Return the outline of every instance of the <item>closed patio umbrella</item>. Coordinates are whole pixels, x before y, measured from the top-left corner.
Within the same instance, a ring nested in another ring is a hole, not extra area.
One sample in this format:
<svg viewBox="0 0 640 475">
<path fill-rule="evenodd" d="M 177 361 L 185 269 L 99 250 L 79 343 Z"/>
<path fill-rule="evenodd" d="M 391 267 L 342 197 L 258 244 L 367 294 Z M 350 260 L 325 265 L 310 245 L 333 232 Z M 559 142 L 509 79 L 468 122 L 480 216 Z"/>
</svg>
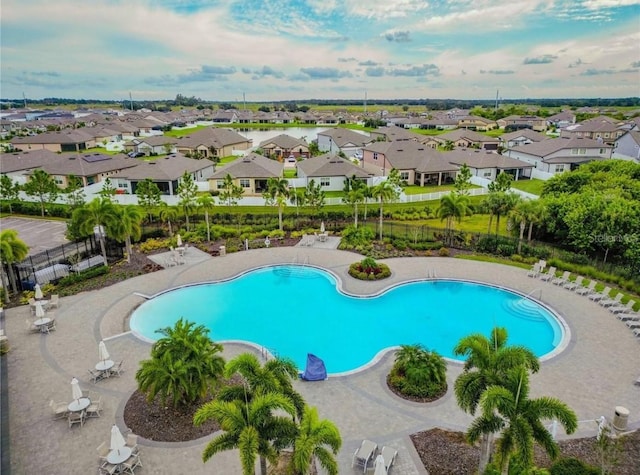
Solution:
<svg viewBox="0 0 640 475">
<path fill-rule="evenodd" d="M 325 225 L 324 221 L 321 222 L 320 231 L 321 233 L 325 233 Z"/>
<path fill-rule="evenodd" d="M 80 387 L 79 386 L 79 381 L 74 376 L 71 381 L 72 397 L 72 399 L 77 400 L 78 400 L 83 397 L 82 391 Z"/>
<path fill-rule="evenodd" d="M 43 299 L 43 293 L 39 284 L 37 282 L 34 287 L 35 294 L 34 297 L 36 300 L 40 300 Z"/>
<path fill-rule="evenodd" d="M 378 455 L 375 460 L 375 466 L 374 475 L 387 475 L 387 471 L 385 467 L 384 459 L 382 455 Z"/>
<path fill-rule="evenodd" d="M 104 361 L 108 360 L 110 356 L 108 352 L 105 344 L 104 341 L 100 341 L 98 348 L 99 354 L 99 359 L 103 361 Z"/>
<path fill-rule="evenodd" d="M 177 234 L 176 243 L 177 247 L 182 247 L 183 245 L 183 243 L 180 234 Z"/>
<path fill-rule="evenodd" d="M 114 424 L 111 429 L 110 448 L 112 450 L 119 450 L 125 446 L 126 444 L 125 440 L 121 432 L 118 427 Z"/>
<path fill-rule="evenodd" d="M 45 316 L 45 312 L 43 307 L 41 303 L 37 302 L 36 301 L 35 310 L 35 315 L 38 319 L 43 317 Z"/>
</svg>

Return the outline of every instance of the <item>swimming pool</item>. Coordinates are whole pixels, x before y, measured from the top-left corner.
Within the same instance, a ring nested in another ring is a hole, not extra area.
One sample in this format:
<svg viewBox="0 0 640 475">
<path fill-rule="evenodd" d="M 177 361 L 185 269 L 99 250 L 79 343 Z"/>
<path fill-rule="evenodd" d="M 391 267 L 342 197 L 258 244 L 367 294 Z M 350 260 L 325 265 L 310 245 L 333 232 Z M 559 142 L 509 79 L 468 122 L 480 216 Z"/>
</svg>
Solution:
<svg viewBox="0 0 640 475">
<path fill-rule="evenodd" d="M 263 347 L 275 354 L 293 359 L 300 369 L 304 369 L 307 353 L 312 353 L 323 359 L 330 374 L 352 372 L 375 360 L 383 350 L 403 344 L 419 343 L 445 357 L 455 359 L 452 348 L 463 337 L 473 333 L 488 334 L 495 325 L 508 328 L 509 343 L 525 345 L 541 357 L 555 350 L 563 336 L 563 327 L 549 309 L 522 295 L 503 289 L 479 283 L 451 280 L 412 281 L 392 287 L 377 295 L 362 297 L 348 295 L 340 291 L 337 278 L 325 270 L 307 266 L 286 265 L 258 268 L 226 281 L 190 285 L 166 291 L 146 301 L 133 312 L 130 321 L 131 330 L 141 338 L 153 341 L 160 337 L 156 329 L 173 326 L 180 317 L 211 329 L 209 335 L 215 342 L 242 341 Z"/>
</svg>

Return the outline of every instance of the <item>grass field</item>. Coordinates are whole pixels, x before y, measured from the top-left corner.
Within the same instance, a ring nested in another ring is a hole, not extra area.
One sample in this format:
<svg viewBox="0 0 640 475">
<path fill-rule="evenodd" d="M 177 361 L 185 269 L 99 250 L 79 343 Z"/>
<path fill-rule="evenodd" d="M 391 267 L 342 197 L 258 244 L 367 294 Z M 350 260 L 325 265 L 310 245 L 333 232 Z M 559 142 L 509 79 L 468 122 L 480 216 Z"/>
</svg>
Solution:
<svg viewBox="0 0 640 475">
<path fill-rule="evenodd" d="M 527 192 L 539 196 L 542 194 L 542 189 L 544 184 L 544 180 L 534 179 L 529 180 L 523 180 L 513 181 L 511 185 L 513 188 Z"/>
</svg>

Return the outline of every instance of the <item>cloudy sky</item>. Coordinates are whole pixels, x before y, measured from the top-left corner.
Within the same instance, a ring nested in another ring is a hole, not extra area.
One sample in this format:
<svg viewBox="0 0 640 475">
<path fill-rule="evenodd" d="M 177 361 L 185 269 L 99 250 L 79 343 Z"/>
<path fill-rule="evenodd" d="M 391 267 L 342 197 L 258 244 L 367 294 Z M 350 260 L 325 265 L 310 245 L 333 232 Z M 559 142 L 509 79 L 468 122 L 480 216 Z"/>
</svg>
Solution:
<svg viewBox="0 0 640 475">
<path fill-rule="evenodd" d="M 170 0 L 2 0 L 1 31 L 1 98 L 36 98 L 55 97 L 123 100 L 132 95 L 135 100 L 172 99 L 178 94 L 220 101 L 252 101 L 348 98 L 430 98 L 493 99 L 498 89 L 502 98 L 625 97 L 640 95 L 640 0 Z"/>
</svg>

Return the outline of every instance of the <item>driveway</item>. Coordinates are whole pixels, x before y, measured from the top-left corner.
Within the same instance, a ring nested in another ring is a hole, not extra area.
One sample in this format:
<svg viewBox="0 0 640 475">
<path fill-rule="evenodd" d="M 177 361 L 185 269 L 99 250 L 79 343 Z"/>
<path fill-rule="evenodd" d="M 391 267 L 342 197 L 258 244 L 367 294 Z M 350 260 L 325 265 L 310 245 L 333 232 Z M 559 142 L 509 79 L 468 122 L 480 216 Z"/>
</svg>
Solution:
<svg viewBox="0 0 640 475">
<path fill-rule="evenodd" d="M 51 249 L 69 242 L 65 236 L 67 226 L 65 221 L 55 221 L 51 220 L 15 217 L 0 218 L 0 230 L 15 229 L 18 233 L 18 237 L 29 246 L 29 255 L 34 255 L 49 249 Z"/>
</svg>

